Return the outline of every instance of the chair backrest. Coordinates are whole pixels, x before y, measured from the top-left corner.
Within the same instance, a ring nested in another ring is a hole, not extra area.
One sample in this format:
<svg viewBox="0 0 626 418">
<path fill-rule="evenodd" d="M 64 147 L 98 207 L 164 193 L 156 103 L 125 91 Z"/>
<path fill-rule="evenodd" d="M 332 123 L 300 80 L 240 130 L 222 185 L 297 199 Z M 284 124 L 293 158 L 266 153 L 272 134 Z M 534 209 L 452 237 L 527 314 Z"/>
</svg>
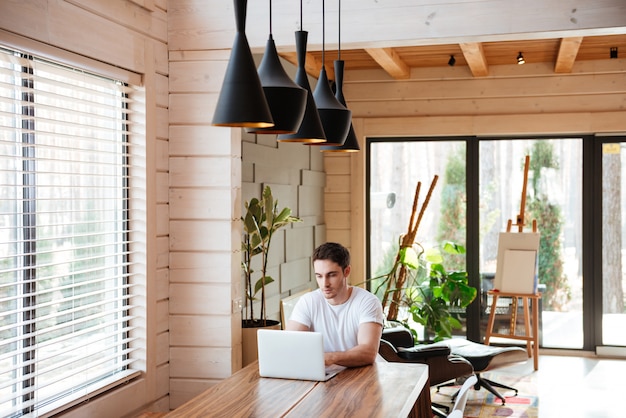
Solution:
<svg viewBox="0 0 626 418">
<path fill-rule="evenodd" d="M 471 387 L 475 385 L 477 381 L 476 375 L 470 375 L 465 381 L 461 387 L 457 395 L 454 406 L 453 405 L 452 411 L 461 411 L 461 418 L 465 408 Z M 451 414 L 447 417 L 452 417 L 455 416 Z"/>
<path fill-rule="evenodd" d="M 463 412 L 460 410 L 453 410 L 448 416 L 447 414 L 447 418 L 463 418 Z"/>
<path fill-rule="evenodd" d="M 296 304 L 299 299 L 302 295 L 311 291 L 311 289 L 307 289 L 297 293 L 282 299 L 281 298 L 280 305 L 281 323 L 282 329 L 285 329 L 287 324 L 286 323 L 289 319 L 291 315 L 292 311 Z"/>
<path fill-rule="evenodd" d="M 412 335 L 410 331 L 400 323 L 396 323 L 390 322 L 391 323 L 386 323 L 383 329 L 381 338 L 387 341 L 393 345 L 396 349 L 400 347 L 408 348 L 414 346 L 414 340 Z"/>
</svg>

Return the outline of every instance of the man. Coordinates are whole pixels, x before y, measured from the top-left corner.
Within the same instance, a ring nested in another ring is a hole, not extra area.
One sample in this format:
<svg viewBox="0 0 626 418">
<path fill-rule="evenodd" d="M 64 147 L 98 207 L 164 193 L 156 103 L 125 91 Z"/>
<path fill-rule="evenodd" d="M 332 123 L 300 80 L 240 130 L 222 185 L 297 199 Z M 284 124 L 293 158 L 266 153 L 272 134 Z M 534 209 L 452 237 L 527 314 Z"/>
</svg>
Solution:
<svg viewBox="0 0 626 418">
<path fill-rule="evenodd" d="M 354 367 L 371 364 L 376 361 L 384 318 L 381 303 L 375 295 L 362 288 L 349 286 L 348 279 L 351 271 L 349 250 L 337 243 L 325 243 L 316 248 L 312 257 L 316 280 L 319 288 L 302 296 L 296 305 L 287 324 L 286 330 L 322 332 L 324 340 L 325 360 L 326 365 L 335 364 L 347 367 Z"/>
</svg>

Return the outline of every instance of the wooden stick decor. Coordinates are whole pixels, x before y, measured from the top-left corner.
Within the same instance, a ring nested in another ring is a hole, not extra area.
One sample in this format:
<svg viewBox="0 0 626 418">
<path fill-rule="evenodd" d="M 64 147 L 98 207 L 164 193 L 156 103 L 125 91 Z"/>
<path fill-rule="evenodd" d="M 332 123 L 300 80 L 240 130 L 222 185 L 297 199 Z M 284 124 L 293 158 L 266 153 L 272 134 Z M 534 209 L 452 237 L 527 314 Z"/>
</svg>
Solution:
<svg viewBox="0 0 626 418">
<path fill-rule="evenodd" d="M 403 264 L 399 262 L 401 255 L 399 250 L 394 263 L 394 267 L 387 282 L 382 302 L 383 308 L 387 306 L 389 294 L 393 294 L 389 306 L 387 317 L 388 320 L 396 320 L 404 286 L 407 276 L 407 267 Z M 417 231 L 429 202 L 438 179 L 436 174 L 432 181 L 429 190 L 418 214 L 419 197 L 421 186 L 421 182 L 417 182 L 414 198 L 413 205 L 407 232 L 401 236 L 400 249 L 412 247 L 415 241 Z"/>
<path fill-rule="evenodd" d="M 513 225 L 518 227 L 518 232 L 523 232 L 525 224 L 525 208 L 527 191 L 528 173 L 529 172 L 530 156 L 526 155 L 525 159 L 524 170 L 523 184 L 521 196 L 520 211 L 516 218 L 516 223 L 512 225 L 512 221 L 510 218 L 507 223 L 507 232 L 511 232 L 511 229 Z M 536 219 L 532 221 L 532 228 L 533 232 L 537 232 L 537 224 Z"/>
</svg>

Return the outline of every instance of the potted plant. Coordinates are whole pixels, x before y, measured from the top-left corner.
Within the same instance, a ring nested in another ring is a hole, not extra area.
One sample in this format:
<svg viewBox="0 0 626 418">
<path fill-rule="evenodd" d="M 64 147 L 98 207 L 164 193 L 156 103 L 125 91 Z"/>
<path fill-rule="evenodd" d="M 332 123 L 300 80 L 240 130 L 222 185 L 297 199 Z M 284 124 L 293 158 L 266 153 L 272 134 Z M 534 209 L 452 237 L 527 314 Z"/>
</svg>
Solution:
<svg viewBox="0 0 626 418">
<path fill-rule="evenodd" d="M 438 249 L 434 248 L 422 253 L 425 264 L 426 277 L 420 280 L 418 286 L 407 290 L 408 298 L 408 310 L 414 321 L 424 326 L 424 340 L 430 340 L 439 341 L 452 336 L 452 330 L 462 328 L 459 317 L 467 306 L 474 300 L 477 294 L 477 289 L 469 285 L 467 272 L 462 270 L 448 271 L 444 265 L 444 257 Z M 444 252 L 450 254 L 465 254 L 465 247 L 451 242 L 445 242 L 442 248 Z"/>
<path fill-rule="evenodd" d="M 275 280 L 267 274 L 268 258 L 273 236 L 281 228 L 291 223 L 300 222 L 299 218 L 291 215 L 291 209 L 287 207 L 278 210 L 278 201 L 274 199 L 270 186 L 266 186 L 263 191 L 261 199 L 253 198 L 245 204 L 245 212 L 242 218 L 243 223 L 242 256 L 242 268 L 244 275 L 246 300 L 242 322 L 243 366 L 257 359 L 256 331 L 262 327 L 280 328 L 280 321 L 267 319 L 266 292 L 266 286 Z M 252 267 L 252 259 L 257 256 L 261 257 L 260 277 L 256 281 L 252 278 L 256 275 Z M 259 301 L 259 309 L 255 315 L 255 305 Z"/>
<path fill-rule="evenodd" d="M 442 252 L 449 254 L 465 254 L 465 248 L 457 243 L 445 242 L 442 246 L 442 250 L 435 248 L 425 250 L 417 243 L 410 247 L 401 248 L 390 272 L 386 275 L 376 278 L 378 285 L 374 293 L 381 295 L 388 322 L 399 322 L 410 329 L 416 341 L 420 340 L 415 329 L 411 325 L 406 317 L 402 317 L 401 312 L 410 317 L 414 322 L 424 326 L 424 335 L 422 341 L 439 341 L 452 336 L 452 330 L 461 328 L 459 317 L 463 311 L 476 297 L 478 291 L 469 285 L 467 272 L 462 270 L 446 270 Z M 398 274 L 401 270 L 403 274 L 402 284 L 398 287 Z"/>
<path fill-rule="evenodd" d="M 413 205 L 413 209 L 407 232 L 400 237 L 393 265 L 388 273 L 370 280 L 377 284 L 374 293 L 380 296 L 383 308 L 387 313 L 387 322 L 401 322 L 414 334 L 414 339 L 418 342 L 417 331 L 412 329 L 407 319 L 397 319 L 402 310 L 416 322 L 423 325 L 425 329 L 424 340 L 432 338 L 436 341 L 451 337 L 452 329 L 462 327 L 458 317 L 462 308 L 466 307 L 476 298 L 477 290 L 468 284 L 467 271 L 448 271 L 444 266 L 442 253 L 436 248 L 426 250 L 415 241 L 417 230 L 433 192 L 438 176 L 435 176 L 422 206 L 418 213 L 418 202 L 421 184 L 417 184 Z M 445 242 L 442 247 L 443 251 L 449 254 L 465 254 L 465 247 L 451 242 Z"/>
</svg>

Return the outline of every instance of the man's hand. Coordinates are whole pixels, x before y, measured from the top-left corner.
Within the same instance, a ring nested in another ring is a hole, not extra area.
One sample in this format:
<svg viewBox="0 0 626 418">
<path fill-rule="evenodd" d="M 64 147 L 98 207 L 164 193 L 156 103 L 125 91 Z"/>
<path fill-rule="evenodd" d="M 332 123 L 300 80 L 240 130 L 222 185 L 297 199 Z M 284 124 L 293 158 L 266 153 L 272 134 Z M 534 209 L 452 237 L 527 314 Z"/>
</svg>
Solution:
<svg viewBox="0 0 626 418">
<path fill-rule="evenodd" d="M 360 324 L 357 338 L 358 342 L 357 346 L 349 350 L 342 352 L 333 352 L 325 353 L 325 365 L 336 364 L 347 367 L 355 367 L 372 364 L 375 362 L 378 352 L 382 330 L 382 325 L 374 322 Z"/>
</svg>

